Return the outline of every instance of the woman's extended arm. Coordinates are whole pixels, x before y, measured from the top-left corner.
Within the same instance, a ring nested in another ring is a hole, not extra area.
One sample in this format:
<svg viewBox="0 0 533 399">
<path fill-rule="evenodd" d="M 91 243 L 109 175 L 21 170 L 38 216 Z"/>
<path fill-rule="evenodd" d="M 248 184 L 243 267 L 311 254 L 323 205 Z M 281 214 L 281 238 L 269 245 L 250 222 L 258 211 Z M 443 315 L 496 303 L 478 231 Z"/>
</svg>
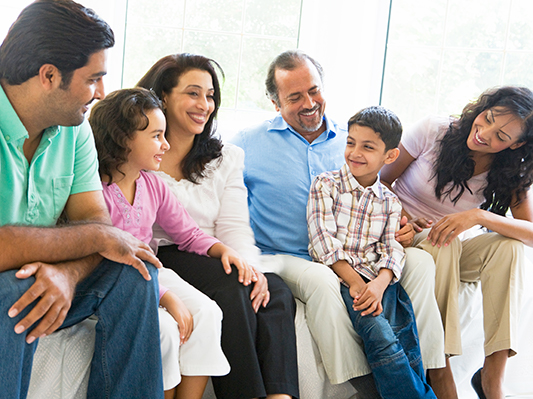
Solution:
<svg viewBox="0 0 533 399">
<path fill-rule="evenodd" d="M 392 189 L 392 185 L 397 178 L 403 174 L 408 167 L 416 159 L 410 155 L 401 143 L 398 146 L 400 153 L 398 157 L 393 163 L 384 165 L 380 173 L 380 181 L 384 184 L 389 188 Z"/>
<path fill-rule="evenodd" d="M 476 225 L 481 225 L 488 229 L 504 236 L 518 240 L 529 246 L 533 246 L 533 201 L 531 192 L 527 192 L 526 196 L 520 204 L 511 207 L 513 218 L 498 215 L 478 208 L 445 216 L 435 224 L 428 235 L 428 239 L 435 245 L 446 245 L 464 231 Z"/>
<path fill-rule="evenodd" d="M 402 175 L 412 162 L 416 159 L 409 153 L 400 142 L 398 147 L 400 151 L 400 154 L 395 162 L 384 166 L 381 170 L 380 177 L 381 182 L 394 192 L 392 185 L 397 178 Z M 411 245 L 415 233 L 431 226 L 431 221 L 424 219 L 413 219 L 411 215 L 402 208 L 402 216 L 406 217 L 408 223 L 406 223 L 404 218 L 402 218 L 401 227 L 396 234 L 396 239 L 402 246 L 407 247 Z"/>
</svg>

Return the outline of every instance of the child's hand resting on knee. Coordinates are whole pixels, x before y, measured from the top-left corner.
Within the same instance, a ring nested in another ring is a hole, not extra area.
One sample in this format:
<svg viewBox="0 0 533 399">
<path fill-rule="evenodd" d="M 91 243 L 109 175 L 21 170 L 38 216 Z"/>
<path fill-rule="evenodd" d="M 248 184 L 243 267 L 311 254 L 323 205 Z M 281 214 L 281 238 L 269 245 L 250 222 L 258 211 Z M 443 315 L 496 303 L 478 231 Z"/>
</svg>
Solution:
<svg viewBox="0 0 533 399">
<path fill-rule="evenodd" d="M 383 310 L 381 301 L 382 301 L 383 294 L 392 279 L 393 275 L 392 270 L 382 268 L 376 278 L 365 285 L 354 298 L 353 310 L 360 311 L 362 316 L 370 315 L 377 316 L 382 313 Z"/>
<path fill-rule="evenodd" d="M 168 291 L 160 298 L 160 305 L 165 308 L 176 321 L 178 325 L 180 336 L 180 344 L 184 344 L 189 339 L 194 327 L 194 323 L 192 315 L 183 302 L 177 295 L 170 291 Z"/>
</svg>

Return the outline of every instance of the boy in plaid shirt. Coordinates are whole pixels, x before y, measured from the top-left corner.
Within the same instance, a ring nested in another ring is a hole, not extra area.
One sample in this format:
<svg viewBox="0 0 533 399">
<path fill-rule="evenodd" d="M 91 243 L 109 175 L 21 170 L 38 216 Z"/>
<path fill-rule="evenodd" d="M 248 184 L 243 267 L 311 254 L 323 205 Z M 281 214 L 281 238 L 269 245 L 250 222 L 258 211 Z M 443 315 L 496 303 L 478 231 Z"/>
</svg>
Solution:
<svg viewBox="0 0 533 399">
<path fill-rule="evenodd" d="M 372 370 L 378 391 L 383 398 L 437 398 L 425 380 L 412 304 L 398 281 L 404 264 L 404 252 L 402 247 L 395 239 L 401 216 L 401 204 L 395 194 L 380 183 L 378 175 L 383 165 L 393 163 L 399 155 L 398 145 L 401 139 L 402 127 L 397 115 L 382 107 L 369 107 L 360 111 L 349 120 L 345 157 L 346 163 L 339 171 L 323 173 L 316 178 L 311 187 L 307 211 L 309 234 L 309 252 L 313 259 L 332 268 L 341 280 L 341 293 L 356 332 L 361 336 L 369 364 Z"/>
</svg>

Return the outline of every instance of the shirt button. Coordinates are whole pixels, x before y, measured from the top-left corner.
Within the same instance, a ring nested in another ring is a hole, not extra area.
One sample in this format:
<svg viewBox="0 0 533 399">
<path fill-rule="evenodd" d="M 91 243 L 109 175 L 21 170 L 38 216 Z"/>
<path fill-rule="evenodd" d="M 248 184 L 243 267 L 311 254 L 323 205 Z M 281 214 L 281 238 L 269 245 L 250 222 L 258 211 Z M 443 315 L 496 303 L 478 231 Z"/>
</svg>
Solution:
<svg viewBox="0 0 533 399">
<path fill-rule="evenodd" d="M 313 151 L 313 147 L 309 147 L 309 150 L 312 151 Z"/>
<path fill-rule="evenodd" d="M 5 136 L 5 138 L 8 142 L 10 140 L 10 136 Z"/>
</svg>

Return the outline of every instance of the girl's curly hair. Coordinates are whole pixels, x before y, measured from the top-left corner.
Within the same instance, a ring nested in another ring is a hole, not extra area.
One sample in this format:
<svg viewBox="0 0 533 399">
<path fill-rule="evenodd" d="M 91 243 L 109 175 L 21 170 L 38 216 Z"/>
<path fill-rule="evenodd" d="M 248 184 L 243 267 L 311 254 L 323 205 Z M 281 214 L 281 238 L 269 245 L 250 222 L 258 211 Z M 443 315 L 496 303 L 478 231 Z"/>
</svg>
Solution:
<svg viewBox="0 0 533 399">
<path fill-rule="evenodd" d="M 456 203 L 466 190 L 471 191 L 468 185 L 468 180 L 473 176 L 475 163 L 467 146 L 467 139 L 471 131 L 475 118 L 485 110 L 492 109 L 495 114 L 512 114 L 522 121 L 523 130 L 519 140 L 523 145 L 513 150 L 508 148 L 495 154 L 488 173 L 486 186 L 483 191 L 485 201 L 479 208 L 504 216 L 510 206 L 519 204 L 524 198 L 526 193 L 533 181 L 533 94 L 528 88 L 507 86 L 487 90 L 475 101 L 466 105 L 459 119 L 451 123 L 446 133 L 439 143 L 439 153 L 434 165 L 435 171 L 433 178 L 436 179 L 435 195 L 439 200 L 443 197 L 449 196 L 452 202 Z M 457 189 L 458 193 L 451 198 L 451 193 Z M 517 203 L 511 204 L 514 195 Z"/>
<path fill-rule="evenodd" d="M 116 171 L 124 174 L 119 168 L 127 162 L 130 151 L 129 142 L 134 138 L 137 131 L 146 129 L 149 124 L 148 112 L 155 109 L 163 110 L 161 103 L 155 94 L 148 90 L 141 88 L 115 90 L 93 106 L 89 119 L 94 134 L 96 147 L 98 153 L 100 177 L 109 176 L 109 185 L 113 182 L 112 173 Z"/>
</svg>

